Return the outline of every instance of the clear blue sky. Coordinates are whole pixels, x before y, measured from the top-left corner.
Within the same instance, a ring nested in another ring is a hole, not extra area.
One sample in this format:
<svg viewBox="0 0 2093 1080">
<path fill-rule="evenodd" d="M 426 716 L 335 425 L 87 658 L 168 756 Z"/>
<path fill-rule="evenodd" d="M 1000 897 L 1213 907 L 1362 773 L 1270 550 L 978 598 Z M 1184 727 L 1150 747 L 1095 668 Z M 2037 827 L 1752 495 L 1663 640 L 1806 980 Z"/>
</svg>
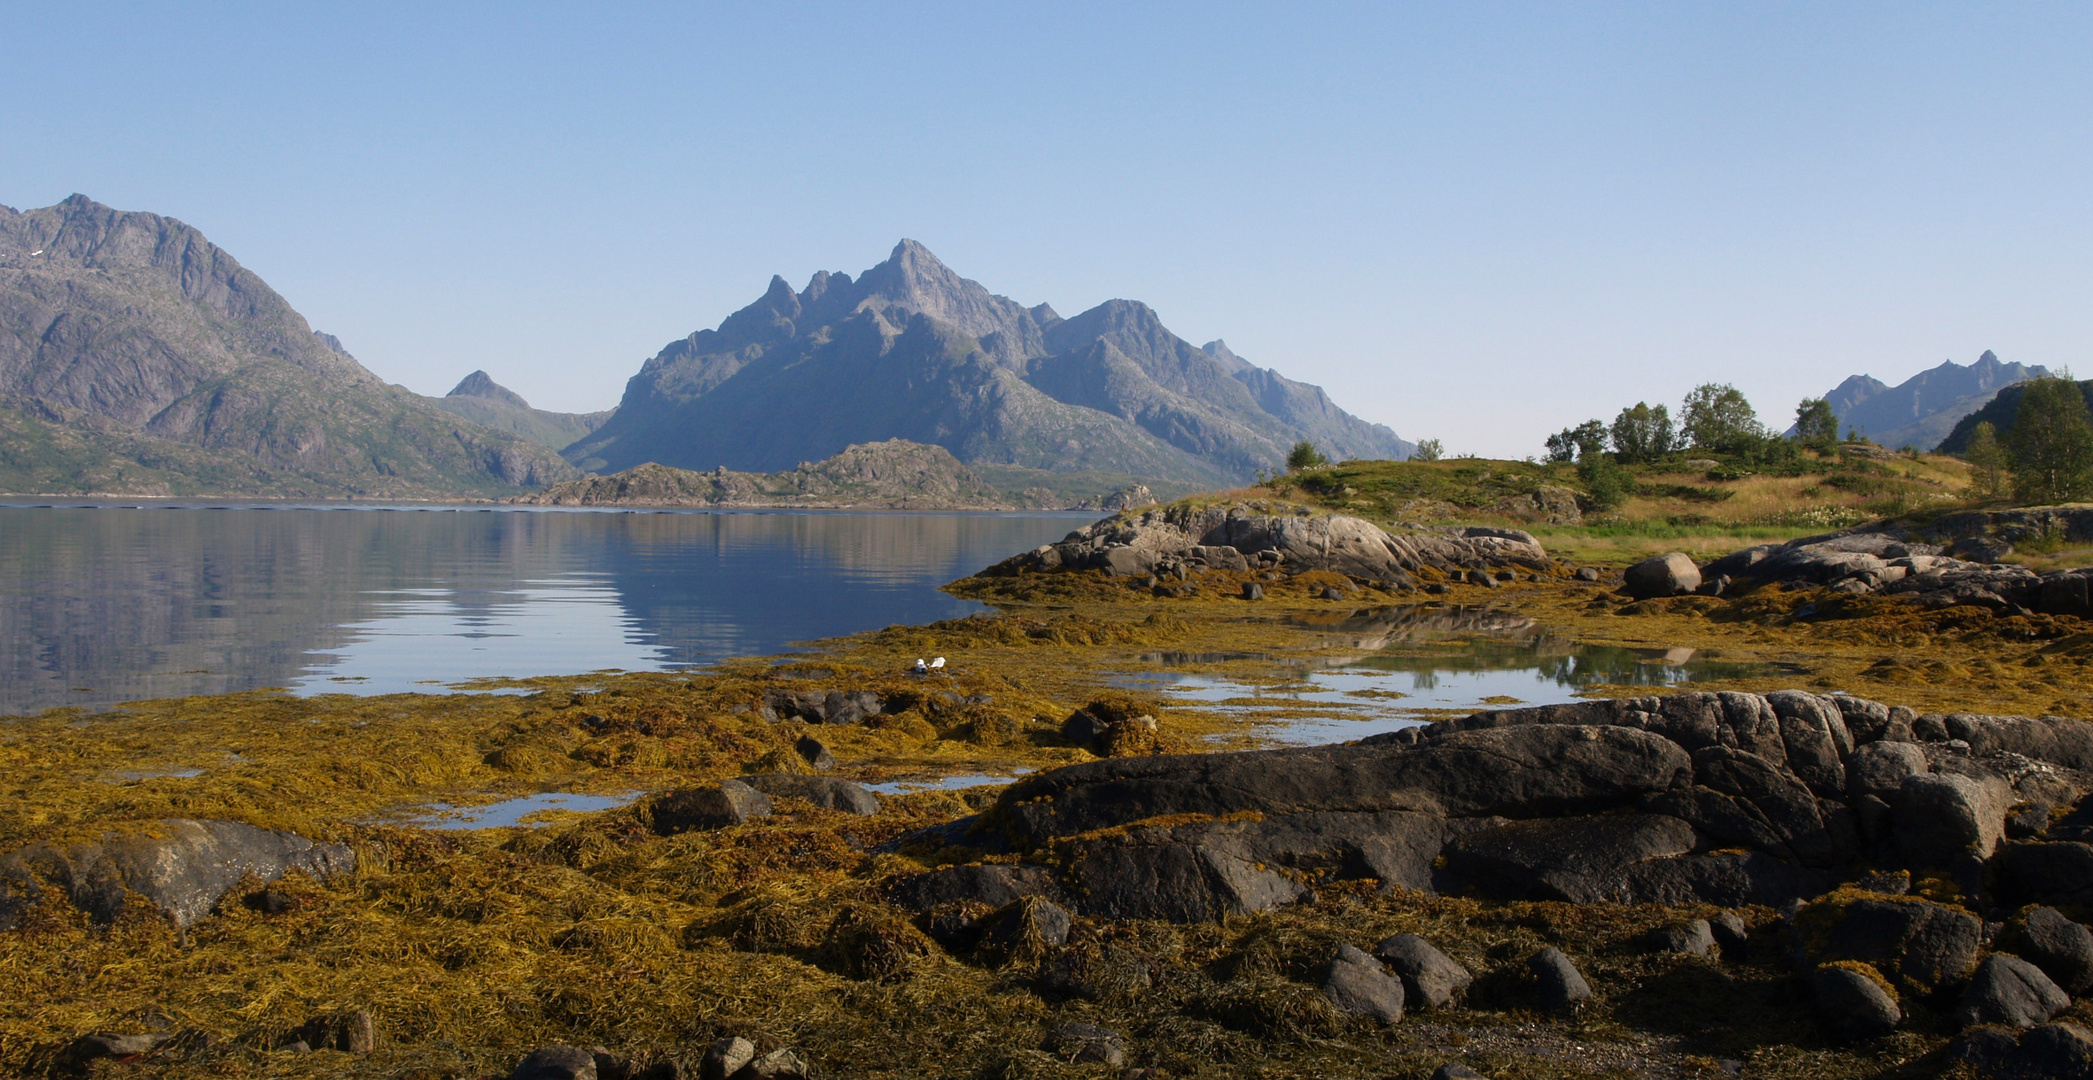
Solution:
<svg viewBox="0 0 2093 1080">
<path fill-rule="evenodd" d="M 1219 5 L 407 5 L 7 5 L 0 203 L 45 206 L 73 192 L 197 224 L 385 378 L 434 394 L 481 366 L 543 408 L 607 408 L 644 358 L 757 297 L 774 271 L 799 285 L 816 269 L 862 271 L 907 235 L 995 291 L 1071 313 L 1113 296 L 1145 300 L 1194 344 L 1219 336 L 1252 361 L 1325 386 L 1348 410 L 1462 452 L 1524 457 L 1551 431 L 1642 399 L 1674 404 L 1696 382 L 1733 381 L 1780 427 L 1799 399 L 1860 371 L 1891 381 L 1992 347 L 2003 359 L 2093 369 L 2093 9 L 2081 4 Z"/>
</svg>

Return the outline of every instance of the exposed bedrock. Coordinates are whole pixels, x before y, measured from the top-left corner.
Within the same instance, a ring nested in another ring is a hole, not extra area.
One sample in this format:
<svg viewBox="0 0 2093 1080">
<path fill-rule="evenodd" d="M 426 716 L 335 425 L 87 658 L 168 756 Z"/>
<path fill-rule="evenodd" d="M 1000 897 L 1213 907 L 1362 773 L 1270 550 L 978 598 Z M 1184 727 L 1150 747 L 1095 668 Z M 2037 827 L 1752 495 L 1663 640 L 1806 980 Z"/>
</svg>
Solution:
<svg viewBox="0 0 2093 1080">
<path fill-rule="evenodd" d="M 1237 502 L 1201 507 L 1178 505 L 1105 519 L 1071 533 L 1062 541 L 1013 557 L 983 572 L 983 576 L 1009 576 L 1024 572 L 1101 569 L 1115 576 L 1186 575 L 1208 570 L 1276 570 L 1283 573 L 1327 571 L 1389 586 L 1410 585 L 1414 573 L 1428 568 L 1440 574 L 1514 567 L 1546 571 L 1554 564 L 1532 535 L 1518 530 L 1477 527 L 1391 534 L 1362 519 L 1263 502 Z"/>
<path fill-rule="evenodd" d="M 210 912 L 227 892 L 249 876 L 271 883 L 293 869 L 318 879 L 355 869 L 356 854 L 347 845 L 315 842 L 302 836 L 228 821 L 174 819 L 153 823 L 147 832 L 68 846 L 35 845 L 0 857 L 0 928 L 13 928 L 30 905 L 38 901 L 46 883 L 57 888 L 77 907 L 101 923 L 115 919 L 134 896 L 160 910 L 177 925 L 186 927 Z"/>
<path fill-rule="evenodd" d="M 974 827 L 974 841 L 1018 853 L 1030 894 L 1062 896 L 1076 912 L 1097 917 L 1209 920 L 1304 900 L 1319 879 L 1372 879 L 1392 888 L 1514 899 L 1775 905 L 1822 895 L 1869 872 L 1899 869 L 1955 883 L 1973 904 L 2093 904 L 2093 810 L 2082 819 L 2073 808 L 2093 784 L 2093 726 L 2073 719 L 1918 713 L 1846 696 L 1784 691 L 1769 693 L 1693 693 L 1492 711 L 1333 747 L 1109 759 L 1053 770 L 1013 784 Z M 925 907 L 966 897 L 953 869 L 904 889 Z M 981 901 L 1007 903 L 1008 889 Z"/>
<path fill-rule="evenodd" d="M 1928 606 L 1974 605 L 2000 610 L 2093 617 L 2093 568 L 2037 572 L 2026 567 L 1998 562 L 2019 541 L 2057 536 L 2082 538 L 2093 535 L 2093 508 L 2057 507 L 2027 510 L 1949 515 L 1925 526 L 1911 528 L 1881 524 L 1743 549 L 1699 567 L 1696 584 L 1683 588 L 1630 591 L 1639 597 L 1708 590 L 1699 583 L 1725 580 L 1724 593 L 1766 584 L 1824 587 L 1847 593 L 1909 597 Z M 1691 563 L 1682 554 L 1664 557 Z"/>
</svg>

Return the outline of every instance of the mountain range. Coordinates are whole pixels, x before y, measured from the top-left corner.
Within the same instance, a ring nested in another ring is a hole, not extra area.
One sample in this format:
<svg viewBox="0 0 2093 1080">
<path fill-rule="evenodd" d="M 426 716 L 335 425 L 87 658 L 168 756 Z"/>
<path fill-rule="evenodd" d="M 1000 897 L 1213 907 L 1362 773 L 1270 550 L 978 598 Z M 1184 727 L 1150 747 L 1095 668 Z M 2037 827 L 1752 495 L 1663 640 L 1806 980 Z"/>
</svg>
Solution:
<svg viewBox="0 0 2093 1080">
<path fill-rule="evenodd" d="M 904 238 L 885 261 L 857 276 L 821 271 L 800 291 L 776 276 L 763 296 L 718 324 L 667 345 L 631 378 L 615 414 L 564 453 L 587 471 L 623 470 L 647 462 L 692 469 L 774 473 L 839 453 L 847 446 L 897 438 L 944 448 L 1004 491 L 1081 482 L 1099 490 L 1138 480 L 1180 490 L 1240 483 L 1280 464 L 1294 441 L 1308 439 L 1334 458 L 1403 458 L 1415 448 L 1388 428 L 1345 414 L 1321 389 L 1254 366 L 1218 340 L 1197 348 L 1169 331 L 1150 307 L 1137 301 L 1111 300 L 1066 319 L 1045 304 L 1027 307 L 956 274 L 921 245 Z"/>
<path fill-rule="evenodd" d="M 505 496 L 579 474 L 553 451 L 528 439 L 461 418 L 370 373 L 331 336 L 315 332 L 284 298 L 191 226 L 161 215 L 119 211 L 77 194 L 56 206 L 20 212 L 0 206 L 0 492 L 415 497 Z"/>
<path fill-rule="evenodd" d="M 1047 305 L 1023 306 L 951 271 L 920 245 L 904 239 L 887 260 L 860 275 L 820 272 L 798 292 L 776 277 L 765 295 L 712 328 L 670 343 L 630 378 L 618 409 L 586 415 L 539 410 L 480 370 L 437 399 L 384 383 L 253 273 L 181 220 L 116 210 L 77 194 L 52 207 L 0 213 L 0 493 L 506 498 L 592 473 L 647 464 L 778 476 L 859 446 L 899 439 L 947 450 L 983 482 L 1018 499 L 1095 498 L 1142 481 L 1169 492 L 1239 483 L 1279 464 L 1294 441 L 1307 439 L 1335 458 L 1404 458 L 1413 445 L 1338 408 L 1322 390 L 1250 364 L 1218 340 L 1198 348 L 1172 334 L 1145 303 L 1114 299 L 1066 320 Z"/>
<path fill-rule="evenodd" d="M 1883 446 L 1894 448 L 1910 445 L 1928 451 L 1941 444 L 1961 419 L 1979 410 L 2004 387 L 2049 374 L 2045 367 L 2000 362 L 1989 349 L 1967 367 L 1948 360 L 1893 387 L 1867 375 L 1851 376 L 1825 395 L 1843 430 L 1855 430 Z"/>
</svg>

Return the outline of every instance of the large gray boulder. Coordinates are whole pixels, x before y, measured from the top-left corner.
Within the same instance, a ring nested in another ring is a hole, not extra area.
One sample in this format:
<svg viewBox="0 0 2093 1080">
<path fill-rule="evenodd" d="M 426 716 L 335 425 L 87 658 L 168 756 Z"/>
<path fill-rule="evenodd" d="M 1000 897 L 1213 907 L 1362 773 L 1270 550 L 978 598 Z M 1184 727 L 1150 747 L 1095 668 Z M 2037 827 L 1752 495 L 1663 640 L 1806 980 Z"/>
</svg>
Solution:
<svg viewBox="0 0 2093 1080">
<path fill-rule="evenodd" d="M 1346 944 L 1339 946 L 1334 957 L 1318 970 L 1318 984 L 1325 995 L 1341 1012 L 1372 1019 L 1383 1025 L 1393 1025 L 1401 1020 L 1405 1001 L 1404 982 L 1387 974 L 1379 960 L 1354 946 Z"/>
<path fill-rule="evenodd" d="M 1528 959 L 1528 968 L 1535 980 L 1535 1000 L 1543 1009 L 1558 1010 L 1573 1008 L 1593 998 L 1593 991 L 1573 962 L 1557 948 L 1547 946 Z"/>
<path fill-rule="evenodd" d="M 136 894 L 160 910 L 178 926 L 187 927 L 210 912 L 225 894 L 249 875 L 269 883 L 294 870 L 320 880 L 356 868 L 356 855 L 346 844 L 318 843 L 298 835 L 222 820 L 170 819 L 141 826 L 143 831 L 130 835 L 111 835 L 98 842 L 59 847 L 37 845 L 0 857 L 0 928 L 11 928 L 39 894 L 38 881 L 48 881 L 63 890 L 74 905 L 100 923 L 116 919 L 129 897 Z"/>
<path fill-rule="evenodd" d="M 1903 778 L 1894 804 L 1896 841 L 1907 859 L 1918 865 L 1943 865 L 1943 860 L 1972 855 L 1979 859 L 1990 859 L 2004 833 L 2005 820 L 2012 801 L 2011 787 L 2004 779 L 1946 774 L 1917 774 Z"/>
<path fill-rule="evenodd" d="M 2070 1005 L 2070 997 L 2036 966 L 2016 956 L 1998 952 L 1984 961 L 1966 989 L 1955 1017 L 1965 1026 L 1988 1023 L 2027 1028 L 2046 1022 Z"/>
<path fill-rule="evenodd" d="M 1463 816 L 1539 817 L 1616 808 L 1684 783 L 1692 775 L 1692 762 L 1676 744 L 1650 733 L 1615 727 L 1530 726 L 1440 733 L 1415 746 L 1385 745 L 1111 759 L 1076 765 L 1025 778 L 1005 792 L 989 819 L 1022 848 L 1037 847 L 1050 839 L 1167 815 L 1194 813 L 1219 817 L 1246 811 L 1270 814 L 1407 811 Z"/>
<path fill-rule="evenodd" d="M 654 831 L 666 835 L 701 829 L 719 829 L 743 824 L 751 820 L 770 816 L 773 808 L 767 796 L 742 780 L 728 779 L 715 784 L 674 790 L 655 797 L 648 805 L 647 811 Z"/>
<path fill-rule="evenodd" d="M 1419 1008 L 1444 1009 L 1456 1003 L 1473 982 L 1473 975 L 1466 969 L 1419 935 L 1405 933 L 1391 936 L 1375 946 L 1374 954 L 1392 968 L 1403 981 L 1407 1000 Z"/>
<path fill-rule="evenodd" d="M 2039 967 L 2067 993 L 2079 995 L 2093 989 L 2093 931 L 2069 919 L 2053 907 L 2038 907 L 2027 913 L 2020 927 L 2014 951 Z"/>
<path fill-rule="evenodd" d="M 1530 534 L 1507 529 L 1420 530 L 1391 534 L 1362 519 L 1278 503 L 1238 502 L 1196 507 L 1180 504 L 1113 516 L 1071 533 L 1062 541 L 1014 557 L 982 572 L 984 577 L 1076 569 L 1100 569 L 1117 577 L 1193 573 L 1212 569 L 1241 570 L 1260 565 L 1291 573 L 1318 569 L 1385 584 L 1407 584 L 1415 572 L 1427 568 L 1440 572 L 1515 566 L 1539 571 L 1553 566 L 1544 549 Z"/>
<path fill-rule="evenodd" d="M 1850 968 L 1828 965 L 1817 969 L 1811 979 L 1811 985 L 1822 1022 L 1839 1034 L 1859 1038 L 1870 1038 L 1884 1034 L 1895 1028 L 1903 1020 L 1902 1011 L 1894 997 L 1874 980 Z"/>
<path fill-rule="evenodd" d="M 1690 594 L 1699 588 L 1702 582 L 1702 574 L 1688 555 L 1676 552 L 1645 560 L 1631 566 L 1625 571 L 1622 592 L 1637 599 L 1645 599 Z"/>
</svg>

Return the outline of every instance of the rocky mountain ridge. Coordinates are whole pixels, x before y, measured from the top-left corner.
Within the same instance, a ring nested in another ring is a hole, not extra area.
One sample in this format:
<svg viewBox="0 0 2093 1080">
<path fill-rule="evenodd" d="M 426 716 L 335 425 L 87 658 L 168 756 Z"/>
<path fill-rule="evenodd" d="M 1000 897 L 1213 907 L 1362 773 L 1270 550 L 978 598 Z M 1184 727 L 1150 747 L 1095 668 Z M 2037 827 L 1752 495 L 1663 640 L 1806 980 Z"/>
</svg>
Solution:
<svg viewBox="0 0 2093 1080">
<path fill-rule="evenodd" d="M 119 211 L 77 194 L 54 206 L 22 212 L 0 206 L 0 385 L 0 490 L 49 493 L 90 491 L 133 494 L 372 495 L 413 498 L 503 494 L 572 477 L 575 470 L 541 445 L 452 416 L 367 371 L 332 336 L 315 332 L 284 298 L 190 225 L 156 214 Z"/>
<path fill-rule="evenodd" d="M 1852 375 L 1825 395 L 1843 430 L 1852 429 L 1891 449 L 1908 445 L 1928 450 L 1940 445 L 1960 420 L 1982 407 L 2005 387 L 2050 373 L 2044 366 L 2001 363 L 1993 352 L 1987 349 L 1975 362 L 1965 366 L 1948 360 L 1893 387 L 1867 375 Z"/>
<path fill-rule="evenodd" d="M 1319 389 L 1253 366 L 1218 341 L 1199 349 L 1172 334 L 1146 304 L 1114 299 L 1066 320 L 1046 304 L 1027 307 L 954 273 L 921 245 L 904 239 L 886 261 L 857 276 L 822 271 L 798 292 L 776 277 L 763 297 L 718 325 L 666 346 L 630 380 L 616 416 L 566 452 L 569 460 L 586 469 L 623 469 L 648 461 L 690 468 L 770 472 L 835 453 L 847 445 L 897 438 L 942 446 L 971 467 L 996 466 L 1162 482 L 1179 490 L 1235 484 L 1278 464 L 1293 441 L 1306 438 L 1338 457 L 1405 457 L 1413 448 L 1388 429 L 1345 414 Z"/>
</svg>

